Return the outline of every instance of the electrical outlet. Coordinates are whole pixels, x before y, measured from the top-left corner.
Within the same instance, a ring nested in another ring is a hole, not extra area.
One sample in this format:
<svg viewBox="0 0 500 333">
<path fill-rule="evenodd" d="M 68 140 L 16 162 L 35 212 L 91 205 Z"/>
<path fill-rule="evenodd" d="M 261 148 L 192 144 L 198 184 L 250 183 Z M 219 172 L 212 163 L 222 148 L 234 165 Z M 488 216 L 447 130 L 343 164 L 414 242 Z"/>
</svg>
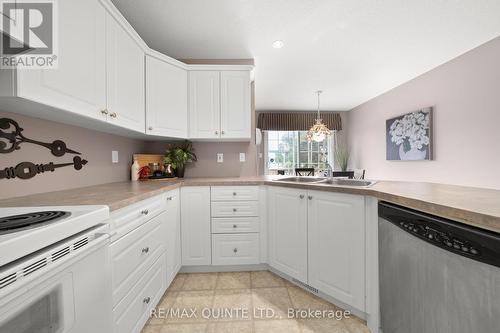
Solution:
<svg viewBox="0 0 500 333">
<path fill-rule="evenodd" d="M 246 158 L 246 154 L 245 153 L 241 153 L 240 152 L 239 157 L 240 162 L 245 162 Z"/>
<path fill-rule="evenodd" d="M 217 163 L 223 163 L 223 153 L 217 153 Z"/>
<path fill-rule="evenodd" d="M 118 151 L 112 151 L 112 163 L 118 163 L 119 161 L 119 156 Z"/>
</svg>

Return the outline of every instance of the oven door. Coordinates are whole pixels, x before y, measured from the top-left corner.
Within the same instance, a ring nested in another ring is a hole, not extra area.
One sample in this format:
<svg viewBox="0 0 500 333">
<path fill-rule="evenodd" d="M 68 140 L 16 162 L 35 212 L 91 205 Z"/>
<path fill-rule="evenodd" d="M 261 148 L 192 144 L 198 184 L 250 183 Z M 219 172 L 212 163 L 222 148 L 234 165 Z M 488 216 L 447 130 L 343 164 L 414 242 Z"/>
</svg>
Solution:
<svg viewBox="0 0 500 333">
<path fill-rule="evenodd" d="M 39 270 L 13 283 L 8 293 L 0 292 L 0 332 L 17 333 L 103 333 L 112 331 L 112 319 L 111 289 L 109 264 L 108 235 L 101 235 L 88 244 L 85 250 L 78 253 L 68 255 L 63 260 L 54 262 Z"/>
</svg>

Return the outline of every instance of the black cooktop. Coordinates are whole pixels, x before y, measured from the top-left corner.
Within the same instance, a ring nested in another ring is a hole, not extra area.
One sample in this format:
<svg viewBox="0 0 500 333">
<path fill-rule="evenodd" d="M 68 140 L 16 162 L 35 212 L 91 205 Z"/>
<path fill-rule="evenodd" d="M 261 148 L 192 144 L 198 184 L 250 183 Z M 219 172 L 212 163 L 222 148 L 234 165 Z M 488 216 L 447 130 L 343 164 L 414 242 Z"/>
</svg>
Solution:
<svg viewBox="0 0 500 333">
<path fill-rule="evenodd" d="M 15 231 L 19 231 L 25 229 L 55 222 L 64 218 L 69 217 L 72 213 L 65 211 L 41 211 L 39 212 L 33 212 L 17 215 L 2 217 L 0 217 L 0 233 L 6 233 Z"/>
</svg>

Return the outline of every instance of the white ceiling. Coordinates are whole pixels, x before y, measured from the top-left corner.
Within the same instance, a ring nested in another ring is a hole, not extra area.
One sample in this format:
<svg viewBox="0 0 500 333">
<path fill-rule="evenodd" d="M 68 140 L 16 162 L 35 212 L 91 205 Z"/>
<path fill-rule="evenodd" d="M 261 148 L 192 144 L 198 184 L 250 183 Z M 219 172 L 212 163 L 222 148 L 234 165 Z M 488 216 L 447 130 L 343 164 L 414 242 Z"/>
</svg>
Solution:
<svg viewBox="0 0 500 333">
<path fill-rule="evenodd" d="M 315 90 L 322 89 L 322 110 L 348 110 L 437 66 L 479 45 L 500 35 L 500 0 L 205 0 L 112 0 L 150 47 L 177 59 L 212 59 L 255 58 L 256 110 L 307 110 L 316 108 Z M 281 49 L 273 49 L 271 43 L 280 38 L 286 45 Z"/>
</svg>

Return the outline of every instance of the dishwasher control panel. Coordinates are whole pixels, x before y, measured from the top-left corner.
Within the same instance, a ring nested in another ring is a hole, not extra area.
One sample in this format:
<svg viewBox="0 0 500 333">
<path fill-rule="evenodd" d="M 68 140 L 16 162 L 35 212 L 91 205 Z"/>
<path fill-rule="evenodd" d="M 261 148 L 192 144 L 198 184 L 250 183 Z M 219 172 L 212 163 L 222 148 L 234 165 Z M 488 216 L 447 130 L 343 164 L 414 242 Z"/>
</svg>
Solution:
<svg viewBox="0 0 500 333">
<path fill-rule="evenodd" d="M 379 217 L 404 230 L 408 233 L 425 241 L 453 253 L 495 266 L 500 267 L 500 234 L 458 222 L 421 212 L 408 208 L 399 206 L 391 203 L 379 202 Z"/>
</svg>

